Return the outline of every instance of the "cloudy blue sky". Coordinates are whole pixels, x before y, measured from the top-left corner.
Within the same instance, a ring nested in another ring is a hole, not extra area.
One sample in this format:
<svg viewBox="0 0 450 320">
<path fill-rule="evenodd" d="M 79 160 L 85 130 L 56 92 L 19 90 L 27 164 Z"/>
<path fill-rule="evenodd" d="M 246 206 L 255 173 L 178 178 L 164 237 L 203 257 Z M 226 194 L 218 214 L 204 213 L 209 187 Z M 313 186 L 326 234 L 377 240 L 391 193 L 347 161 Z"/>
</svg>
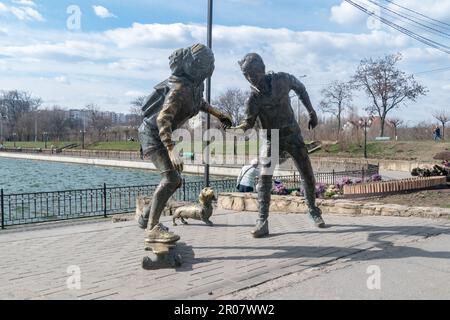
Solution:
<svg viewBox="0 0 450 320">
<path fill-rule="evenodd" d="M 154 85 L 168 76 L 167 58 L 174 49 L 198 42 L 206 42 L 206 0 L 134 0 L 122 1 L 58 0 L 0 0 L 0 89 L 17 89 L 29 91 L 43 98 L 45 106 L 60 105 L 67 108 L 80 108 L 89 103 L 94 103 L 104 110 L 128 112 L 130 100 L 139 95 L 150 93 Z M 427 47 L 387 27 L 374 25 L 360 12 L 339 0 L 277 0 L 215 0 L 213 42 L 217 62 L 213 82 L 213 97 L 230 87 L 247 88 L 236 61 L 249 51 L 259 52 L 265 59 L 269 70 L 286 71 L 296 75 L 308 75 L 303 80 L 316 106 L 320 100 L 320 89 L 332 80 L 348 80 L 361 59 L 399 52 L 405 56 L 399 67 L 410 73 L 417 73 L 417 79 L 429 88 L 428 96 L 420 99 L 417 103 L 406 106 L 395 113 L 411 123 L 431 119 L 430 110 L 437 108 L 450 108 L 450 69 L 427 73 L 421 72 L 450 66 L 450 55 Z M 397 3 L 444 21 L 450 24 L 450 0 L 397 0 Z M 362 109 L 367 102 L 363 97 L 357 97 L 354 103 Z M 440 40 L 450 46 L 449 38 Z"/>
</svg>

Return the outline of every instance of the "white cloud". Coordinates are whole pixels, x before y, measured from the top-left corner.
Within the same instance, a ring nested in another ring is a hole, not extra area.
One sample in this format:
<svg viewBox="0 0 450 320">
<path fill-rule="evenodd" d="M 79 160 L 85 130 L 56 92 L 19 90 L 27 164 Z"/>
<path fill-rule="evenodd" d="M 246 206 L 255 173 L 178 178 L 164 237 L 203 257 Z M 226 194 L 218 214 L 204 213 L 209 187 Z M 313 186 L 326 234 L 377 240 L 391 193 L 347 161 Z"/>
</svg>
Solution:
<svg viewBox="0 0 450 320">
<path fill-rule="evenodd" d="M 37 21 L 41 22 L 45 21 L 45 19 L 36 9 L 32 8 L 28 2 L 27 3 L 28 6 L 19 6 L 21 7 L 12 6 L 4 5 L 6 4 L 0 2 L 0 13 L 7 14 L 9 14 L 8 13 L 13 15 L 18 19 L 22 21 Z"/>
<path fill-rule="evenodd" d="M 65 84 L 70 85 L 70 81 L 66 78 L 68 77 L 62 76 L 57 76 L 59 77 L 55 77 L 54 80 L 57 82 Z"/>
<path fill-rule="evenodd" d="M 109 38 L 120 48 L 125 48 L 133 46 L 152 47 L 160 47 L 167 48 L 182 45 L 187 42 L 197 41 L 203 37 L 206 31 L 204 27 L 200 25 L 176 23 L 171 25 L 157 24 L 147 24 L 135 23 L 129 28 L 120 28 L 108 31 L 104 34 Z"/>
<path fill-rule="evenodd" d="M 344 1 L 339 5 L 331 7 L 331 12 L 330 21 L 340 24 L 353 24 L 365 21 L 367 18 L 367 16 L 356 8 L 348 3 Z"/>
<path fill-rule="evenodd" d="M 29 6 L 36 7 L 36 4 L 31 0 L 13 0 L 13 4 L 14 3 L 24 6 Z"/>
<path fill-rule="evenodd" d="M 53 58 L 57 57 L 68 58 L 80 58 L 92 60 L 102 59 L 107 51 L 106 47 L 102 45 L 85 41 L 81 41 L 67 40 L 68 41 L 53 43 L 43 43 L 19 46 L 14 45 L 8 46 L 0 46 L 0 54 L 12 57 L 19 57 L 17 56 L 36 58 Z"/>
<path fill-rule="evenodd" d="M 96 15 L 101 18 L 113 18 L 118 17 L 112 13 L 106 8 L 102 6 L 99 5 L 97 6 L 94 5 L 93 8 Z"/>
<path fill-rule="evenodd" d="M 419 1 L 415 0 L 396 0 L 395 3 L 404 7 L 418 12 L 422 14 L 427 15 L 435 19 L 439 19 L 443 20 L 447 22 L 450 17 L 450 1 L 446 0 L 423 0 Z M 391 4 L 390 7 L 396 10 L 402 10 L 397 6 Z"/>
<path fill-rule="evenodd" d="M 7 31 L 14 34 L 0 39 L 0 55 L 5 56 L 0 88 L 16 88 L 30 91 L 48 101 L 70 107 L 78 107 L 93 102 L 100 106 L 104 105 L 116 111 L 127 111 L 131 98 L 150 93 L 152 87 L 169 76 L 168 57 L 173 50 L 199 42 L 206 42 L 206 26 L 194 24 L 134 24 L 127 28 L 120 28 L 98 33 L 68 33 L 60 31 L 44 32 L 32 30 L 19 34 L 13 29 Z M 290 72 L 295 75 L 309 75 L 303 80 L 315 105 L 321 100 L 320 91 L 325 84 L 338 79 L 345 80 L 349 78 L 362 58 L 381 56 L 388 53 L 403 52 L 404 58 L 401 68 L 409 73 L 440 68 L 450 64 L 450 57 L 431 49 L 427 49 L 405 36 L 396 33 L 381 31 L 360 34 L 302 31 L 245 26 L 226 26 L 216 25 L 213 32 L 214 36 L 213 46 L 216 58 L 216 70 L 213 77 L 213 98 L 231 86 L 248 90 L 248 85 L 242 76 L 237 61 L 249 52 L 257 52 L 262 55 L 269 70 Z M 443 92 L 443 84 L 448 83 L 449 73 L 423 74 L 419 79 L 431 90 L 425 101 L 429 105 L 440 105 L 449 99 Z M 416 114 L 426 117 L 426 109 L 414 103 L 410 110 L 417 110 Z M 44 77 L 37 87 L 34 79 Z M 70 75 L 70 82 L 66 77 L 61 75 Z"/>
<path fill-rule="evenodd" d="M 28 7 L 13 7 L 12 6 L 11 11 L 19 20 L 26 20 L 33 21 L 33 20 L 42 22 L 45 21 L 44 17 L 36 10 L 32 8 Z"/>
<path fill-rule="evenodd" d="M 126 92 L 125 91 L 125 96 L 133 98 L 135 98 L 149 94 L 142 91 L 137 91 L 131 90 Z"/>
</svg>

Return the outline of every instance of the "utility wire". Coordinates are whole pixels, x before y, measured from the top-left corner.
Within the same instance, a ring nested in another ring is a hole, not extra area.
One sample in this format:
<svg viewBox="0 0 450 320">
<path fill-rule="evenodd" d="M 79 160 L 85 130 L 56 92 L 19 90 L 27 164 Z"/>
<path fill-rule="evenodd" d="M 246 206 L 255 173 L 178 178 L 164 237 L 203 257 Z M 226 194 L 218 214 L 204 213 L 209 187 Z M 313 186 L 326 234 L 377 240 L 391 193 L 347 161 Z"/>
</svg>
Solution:
<svg viewBox="0 0 450 320">
<path fill-rule="evenodd" d="M 450 54 L 450 47 L 420 35 L 397 24 L 374 13 L 370 11 L 362 5 L 351 0 L 343 0 L 345 1 L 353 6 L 358 9 L 369 15 L 374 17 L 378 20 L 389 26 L 410 37 L 431 47 L 441 51 L 445 53 Z"/>
<path fill-rule="evenodd" d="M 439 72 L 443 71 L 450 70 L 450 66 L 446 67 L 435 69 L 428 70 L 412 73 L 412 75 L 417 75 L 430 73 Z M 321 83 L 305 84 L 306 87 L 321 86 L 329 86 L 333 84 L 335 82 L 333 81 L 334 82 L 325 83 Z M 290 97 L 292 98 L 297 96 L 295 95 L 294 95 Z"/>
<path fill-rule="evenodd" d="M 427 19 L 434 21 L 440 24 L 445 26 L 450 27 L 450 24 L 433 18 L 411 9 L 398 4 L 393 1 L 389 0 L 383 0 L 393 5 L 401 8 L 408 11 L 416 14 Z"/>
<path fill-rule="evenodd" d="M 432 18 L 419 13 L 413 14 L 406 10 L 408 9 L 406 7 L 405 10 L 399 12 L 411 18 L 416 19 L 423 22 L 446 31 L 450 31 L 450 26 L 447 26 L 445 22 L 441 22 L 441 24 L 434 22 L 434 19 Z M 388 2 L 390 1 L 384 0 L 389 3 L 394 4 L 393 2 Z"/>
<path fill-rule="evenodd" d="M 438 72 L 448 70 L 450 70 L 450 65 L 449 67 L 445 67 L 437 69 L 424 71 L 418 72 L 413 74 L 415 75 L 429 73 Z"/>
<path fill-rule="evenodd" d="M 432 27 L 428 26 L 427 25 L 410 18 L 409 17 L 390 9 L 372 0 L 365 0 L 385 10 L 414 23 L 415 24 L 424 28 L 439 36 L 442 36 L 448 38 L 450 37 L 450 33 L 447 33 Z"/>
</svg>

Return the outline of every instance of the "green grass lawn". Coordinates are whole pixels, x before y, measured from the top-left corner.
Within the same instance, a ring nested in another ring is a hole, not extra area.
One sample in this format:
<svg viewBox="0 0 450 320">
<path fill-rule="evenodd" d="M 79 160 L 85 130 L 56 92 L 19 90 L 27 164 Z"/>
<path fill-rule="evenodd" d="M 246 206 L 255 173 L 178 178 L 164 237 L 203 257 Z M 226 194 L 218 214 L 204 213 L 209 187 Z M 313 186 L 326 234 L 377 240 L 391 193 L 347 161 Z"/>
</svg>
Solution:
<svg viewBox="0 0 450 320">
<path fill-rule="evenodd" d="M 367 145 L 367 153 L 369 158 L 389 159 L 408 160 L 433 161 L 433 156 L 437 153 L 446 150 L 450 150 L 450 142 L 418 141 L 369 141 Z M 359 144 L 353 143 L 343 148 L 339 145 L 323 145 L 322 149 L 313 154 L 319 156 L 330 156 L 353 157 L 364 157 L 364 144 L 363 142 Z"/>
</svg>

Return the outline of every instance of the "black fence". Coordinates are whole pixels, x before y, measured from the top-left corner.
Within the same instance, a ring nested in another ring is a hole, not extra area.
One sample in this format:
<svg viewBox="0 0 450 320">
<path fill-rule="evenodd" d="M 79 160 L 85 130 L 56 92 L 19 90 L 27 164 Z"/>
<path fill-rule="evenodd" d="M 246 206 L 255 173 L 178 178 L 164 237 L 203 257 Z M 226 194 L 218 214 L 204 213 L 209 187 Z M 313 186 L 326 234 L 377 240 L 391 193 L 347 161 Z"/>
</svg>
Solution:
<svg viewBox="0 0 450 320">
<path fill-rule="evenodd" d="M 107 217 L 108 215 L 132 212 L 136 209 L 136 201 L 138 197 L 152 195 L 158 185 L 131 186 L 121 187 L 109 187 L 105 185 L 101 188 L 94 188 L 90 189 L 18 194 L 5 194 L 3 189 L 0 190 L 1 229 L 9 226 L 91 217 Z M 356 171 L 317 173 L 315 176 L 318 183 L 336 184 L 341 178 L 365 179 L 379 172 L 378 166 L 369 166 L 369 168 Z M 204 186 L 204 182 L 184 182 L 174 195 L 177 201 L 196 201 Z M 236 179 L 221 180 L 211 181 L 211 186 L 216 193 L 236 191 Z M 297 174 L 289 176 L 274 177 L 274 179 L 282 182 L 286 188 L 298 188 L 302 178 Z"/>
</svg>

